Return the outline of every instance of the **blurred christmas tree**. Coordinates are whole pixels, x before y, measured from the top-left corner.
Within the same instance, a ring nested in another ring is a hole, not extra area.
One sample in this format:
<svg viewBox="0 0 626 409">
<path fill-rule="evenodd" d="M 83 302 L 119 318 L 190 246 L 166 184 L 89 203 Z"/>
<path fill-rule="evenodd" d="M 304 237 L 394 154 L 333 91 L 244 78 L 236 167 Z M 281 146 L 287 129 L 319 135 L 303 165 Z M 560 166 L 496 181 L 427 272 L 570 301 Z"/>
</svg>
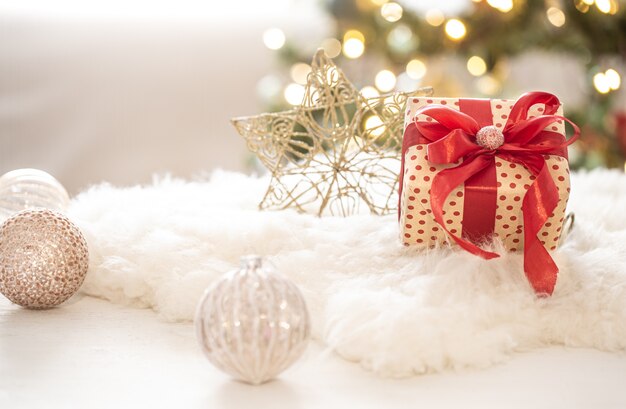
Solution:
<svg viewBox="0 0 626 409">
<path fill-rule="evenodd" d="M 318 44 L 345 69 L 366 96 L 397 89 L 405 89 L 423 85 L 432 85 L 439 96 L 468 96 L 501 97 L 516 91 L 506 89 L 511 80 L 508 65 L 511 58 L 533 49 L 572 57 L 585 70 L 584 103 L 577 107 L 566 107 L 566 115 L 581 126 L 583 135 L 572 158 L 573 167 L 624 166 L 626 152 L 626 109 L 619 101 L 617 90 L 621 84 L 620 69 L 626 61 L 626 5 L 623 0 L 476 0 L 449 2 L 462 5 L 453 11 L 441 2 L 410 0 L 394 2 L 386 0 L 329 0 L 323 3 L 335 26 L 334 36 Z M 269 101 L 270 110 L 284 109 L 286 105 L 299 103 L 311 55 L 310 50 L 286 39 L 280 30 L 272 29 L 265 33 L 264 41 L 269 48 L 276 49 L 281 60 L 288 68 L 294 82 L 286 86 L 281 99 Z M 464 63 L 463 74 L 473 79 L 471 89 L 442 68 L 451 58 Z M 561 70 L 550 61 L 536 70 Z M 370 73 L 373 68 L 378 72 L 375 76 Z M 373 77 L 374 84 L 367 84 Z"/>
</svg>

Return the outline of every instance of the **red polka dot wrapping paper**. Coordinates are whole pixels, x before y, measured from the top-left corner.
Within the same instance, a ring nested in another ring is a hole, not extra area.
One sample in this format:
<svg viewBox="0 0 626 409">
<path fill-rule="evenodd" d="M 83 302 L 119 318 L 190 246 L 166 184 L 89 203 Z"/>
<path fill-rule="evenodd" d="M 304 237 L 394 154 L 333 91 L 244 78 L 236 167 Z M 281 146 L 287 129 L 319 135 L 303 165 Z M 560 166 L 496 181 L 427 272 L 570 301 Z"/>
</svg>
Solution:
<svg viewBox="0 0 626 409">
<path fill-rule="evenodd" d="M 417 144 L 408 148 L 404 153 L 404 165 L 399 222 L 402 242 L 407 246 L 432 247 L 445 243 L 453 243 L 435 220 L 430 205 L 430 188 L 434 176 L 444 169 L 457 166 L 457 164 L 434 164 L 427 161 L 426 144 Z M 493 238 L 498 237 L 509 251 L 523 251 L 523 228 L 522 200 L 534 177 L 524 166 L 496 157 L 497 197 Z M 538 235 L 546 250 L 555 250 L 559 241 L 570 189 L 568 160 L 558 155 L 545 155 L 546 163 L 558 190 L 559 200 L 557 207 L 541 229 Z M 464 210 L 465 203 L 464 198 L 464 185 L 459 185 L 448 197 L 443 209 L 446 226 L 452 234 L 461 235 Z M 405 128 L 415 120 L 426 121 L 433 119 L 424 115 L 415 115 L 417 110 L 427 105 L 442 104 L 459 111 L 459 98 L 414 98 L 407 100 L 405 120 Z M 497 128 L 503 129 L 515 100 L 495 100 L 490 100 L 493 123 Z M 543 112 L 544 104 L 536 104 L 529 109 L 529 118 L 539 115 Z M 565 123 L 556 123 L 545 129 L 565 135 Z M 562 116 L 562 105 L 555 114 Z"/>
</svg>

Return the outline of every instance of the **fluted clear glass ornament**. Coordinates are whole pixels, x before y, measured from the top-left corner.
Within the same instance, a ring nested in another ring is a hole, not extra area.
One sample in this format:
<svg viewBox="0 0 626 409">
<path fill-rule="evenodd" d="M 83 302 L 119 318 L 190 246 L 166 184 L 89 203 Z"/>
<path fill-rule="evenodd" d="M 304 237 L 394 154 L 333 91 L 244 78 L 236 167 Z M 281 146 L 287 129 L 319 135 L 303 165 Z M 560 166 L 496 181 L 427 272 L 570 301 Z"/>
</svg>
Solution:
<svg viewBox="0 0 626 409">
<path fill-rule="evenodd" d="M 294 283 L 274 271 L 261 257 L 255 256 L 242 257 L 240 269 L 227 274 L 207 290 L 198 306 L 195 322 L 197 336 L 203 351 L 210 362 L 223 371 L 236 378 L 252 384 L 260 384 L 274 378 L 298 359 L 305 351 L 310 332 L 310 319 L 303 296 Z"/>
<path fill-rule="evenodd" d="M 39 208 L 43 208 L 64 213 L 68 208 L 70 201 L 69 195 L 61 183 L 51 175 L 46 172 L 35 169 L 17 169 L 0 176 L 0 224 L 11 216 L 23 210 Z"/>
</svg>

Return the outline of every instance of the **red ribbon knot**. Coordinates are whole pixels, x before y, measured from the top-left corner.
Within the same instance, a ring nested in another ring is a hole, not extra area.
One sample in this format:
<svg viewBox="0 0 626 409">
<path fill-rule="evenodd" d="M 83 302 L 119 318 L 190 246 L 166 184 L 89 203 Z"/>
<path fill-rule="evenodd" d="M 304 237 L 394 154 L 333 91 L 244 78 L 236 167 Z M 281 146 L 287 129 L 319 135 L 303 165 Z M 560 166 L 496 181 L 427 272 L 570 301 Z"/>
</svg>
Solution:
<svg viewBox="0 0 626 409">
<path fill-rule="evenodd" d="M 429 122 L 416 120 L 406 128 L 403 151 L 416 144 L 427 144 L 427 159 L 430 163 L 455 165 L 441 171 L 433 178 L 430 196 L 430 204 L 435 220 L 441 227 L 459 246 L 473 254 L 489 259 L 500 256 L 475 245 L 493 233 L 497 196 L 495 157 L 522 165 L 534 176 L 534 180 L 524 195 L 522 203 L 524 244 L 524 271 L 530 283 L 537 293 L 552 294 L 559 270 L 537 235 L 546 221 L 552 214 L 559 200 L 558 190 L 546 165 L 544 155 L 557 155 L 567 158 L 567 147 L 579 137 L 579 128 L 566 118 L 555 114 L 561 103 L 555 95 L 542 92 L 531 92 L 521 96 L 515 103 L 502 130 L 493 126 L 490 102 L 486 100 L 460 100 L 460 111 L 441 105 L 428 105 L 418 110 L 414 116 L 425 115 L 433 119 Z M 472 206 L 466 206 L 463 221 L 463 237 L 450 233 L 443 218 L 443 208 L 449 194 L 461 184 L 465 184 L 465 201 Z M 574 135 L 568 140 L 561 133 L 545 130 L 549 125 L 566 121 L 574 128 Z M 528 112 L 534 104 L 544 104 L 543 114 L 529 119 Z"/>
</svg>

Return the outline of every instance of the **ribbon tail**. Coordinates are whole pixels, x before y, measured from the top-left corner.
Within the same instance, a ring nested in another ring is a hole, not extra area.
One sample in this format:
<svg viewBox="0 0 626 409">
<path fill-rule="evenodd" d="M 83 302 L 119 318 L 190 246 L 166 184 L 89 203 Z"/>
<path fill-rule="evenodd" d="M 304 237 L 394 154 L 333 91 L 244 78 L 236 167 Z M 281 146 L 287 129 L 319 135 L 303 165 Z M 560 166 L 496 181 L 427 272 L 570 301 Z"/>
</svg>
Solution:
<svg viewBox="0 0 626 409">
<path fill-rule="evenodd" d="M 446 169 L 440 172 L 434 177 L 431 188 L 431 206 L 435 220 L 442 228 L 460 247 L 469 252 L 485 259 L 492 259 L 500 256 L 496 253 L 487 251 L 460 237 L 453 234 L 446 228 L 443 216 L 443 209 L 446 199 L 453 190 L 468 179 L 490 165 L 494 166 L 494 157 L 487 155 L 480 155 L 467 160 L 457 167 Z"/>
<path fill-rule="evenodd" d="M 554 148 L 553 144 L 548 144 L 545 142 L 551 142 L 544 139 L 535 140 L 537 136 L 543 134 L 547 126 L 555 122 L 564 121 L 570 124 L 574 130 L 574 134 L 566 141 L 564 136 L 557 147 L 565 147 L 571 144 L 577 140 L 580 134 L 580 130 L 577 125 L 565 117 L 554 115 L 547 116 L 545 115 L 528 120 L 521 121 L 511 126 L 505 132 L 506 136 L 505 138 L 507 143 L 515 143 L 522 146 L 529 145 L 532 141 L 533 145 L 529 150 L 533 150 L 538 151 L 543 148 Z"/>
<path fill-rule="evenodd" d="M 538 237 L 539 232 L 558 204 L 558 192 L 555 184 L 544 161 L 534 182 L 527 191 L 523 201 L 522 208 L 524 223 L 524 269 L 526 276 L 536 293 L 552 295 L 557 280 L 558 268 L 548 252 Z"/>
</svg>

